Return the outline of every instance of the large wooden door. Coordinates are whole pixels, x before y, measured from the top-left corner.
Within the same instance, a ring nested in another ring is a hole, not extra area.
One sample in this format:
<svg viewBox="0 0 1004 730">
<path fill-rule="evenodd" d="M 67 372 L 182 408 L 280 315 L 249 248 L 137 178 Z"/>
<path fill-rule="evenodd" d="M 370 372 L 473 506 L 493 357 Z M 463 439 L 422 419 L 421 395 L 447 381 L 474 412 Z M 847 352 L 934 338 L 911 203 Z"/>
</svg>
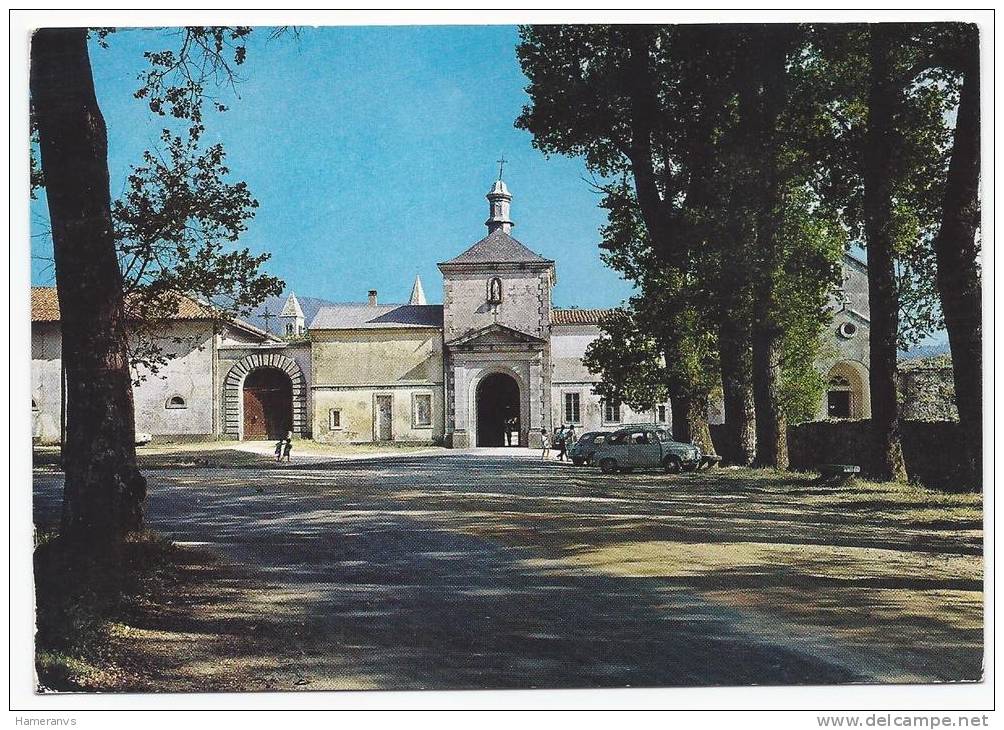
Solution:
<svg viewBox="0 0 1004 730">
<path fill-rule="evenodd" d="M 377 421 L 376 427 L 377 437 L 378 441 L 388 441 L 392 440 L 392 396 L 386 395 L 376 396 L 377 411 L 376 415 Z"/>
<path fill-rule="evenodd" d="M 287 373 L 275 368 L 259 368 L 249 373 L 245 380 L 243 391 L 244 421 L 244 438 L 248 440 L 279 439 L 285 437 L 292 427 L 292 382 Z"/>
</svg>

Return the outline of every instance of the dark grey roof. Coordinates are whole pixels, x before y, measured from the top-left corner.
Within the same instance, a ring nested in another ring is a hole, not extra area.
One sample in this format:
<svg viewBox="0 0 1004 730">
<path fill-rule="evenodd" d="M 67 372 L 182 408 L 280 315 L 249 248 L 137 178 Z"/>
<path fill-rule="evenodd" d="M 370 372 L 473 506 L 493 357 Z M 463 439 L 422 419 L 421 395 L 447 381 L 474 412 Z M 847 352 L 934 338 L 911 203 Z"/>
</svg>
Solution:
<svg viewBox="0 0 1004 730">
<path fill-rule="evenodd" d="M 499 228 L 456 257 L 441 263 L 450 265 L 457 264 L 503 263 L 552 263 L 554 262 L 533 252 L 522 243 L 508 235 Z"/>
<path fill-rule="evenodd" d="M 320 308 L 310 324 L 308 329 L 370 329 L 416 327 L 443 328 L 443 305 L 409 305 L 405 304 L 371 305 L 364 303 L 347 304 L 325 305 Z"/>
</svg>

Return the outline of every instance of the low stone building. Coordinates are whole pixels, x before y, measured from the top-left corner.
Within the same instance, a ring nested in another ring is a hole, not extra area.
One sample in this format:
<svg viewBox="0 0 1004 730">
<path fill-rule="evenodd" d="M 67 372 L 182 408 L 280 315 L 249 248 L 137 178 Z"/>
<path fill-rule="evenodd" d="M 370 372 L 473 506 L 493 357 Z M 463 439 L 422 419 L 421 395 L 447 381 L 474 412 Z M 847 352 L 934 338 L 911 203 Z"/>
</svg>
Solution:
<svg viewBox="0 0 1004 730">
<path fill-rule="evenodd" d="M 563 424 L 575 426 L 578 431 L 613 428 L 626 423 L 670 423 L 670 403 L 658 403 L 643 413 L 603 400 L 592 391 L 598 380 L 582 363 L 587 346 L 601 334 L 600 324 L 612 309 L 558 309 L 551 304 L 558 266 L 512 237 L 511 195 L 501 178 L 488 191 L 487 235 L 438 266 L 443 276 L 444 304 L 429 304 L 417 278 L 408 304 L 382 304 L 373 290 L 365 302 L 322 306 L 307 325 L 299 300 L 291 293 L 279 314 L 281 337 L 239 321 L 222 322 L 204 307 L 187 299 L 177 316 L 160 324 L 158 335 L 174 357 L 161 373 L 144 378 L 135 389 L 137 430 L 163 440 L 224 439 L 276 439 L 288 433 L 330 443 L 383 442 L 440 443 L 454 447 L 503 445 L 511 432 L 515 444 L 538 446 L 541 433 Z M 868 418 L 868 313 L 866 268 L 860 261 L 846 256 L 844 286 L 832 302 L 833 320 L 819 368 L 830 384 L 818 418 L 847 419 Z M 58 306 L 53 288 L 32 290 L 33 413 L 36 437 L 58 442 L 62 418 Z M 721 406 L 712 406 L 711 421 L 721 422 Z"/>
<path fill-rule="evenodd" d="M 294 346 L 243 321 L 222 321 L 207 308 L 190 299 L 183 298 L 174 317 L 157 323 L 152 335 L 168 360 L 154 373 L 142 367 L 133 371 L 136 430 L 163 441 L 194 441 L 224 438 L 270 437 L 284 428 L 305 436 L 310 433 L 307 426 L 309 366 L 309 345 Z M 64 427 L 64 397 L 59 307 L 55 289 L 39 287 L 31 289 L 32 334 L 32 424 L 34 441 L 44 443 L 60 443 Z M 256 387 L 256 375 L 248 382 L 247 375 L 265 369 L 282 370 L 290 379 L 287 395 L 285 381 L 279 394 L 266 383 Z M 266 423 L 266 411 L 271 414 L 271 422 Z M 290 414 L 286 418 L 288 399 Z"/>
</svg>

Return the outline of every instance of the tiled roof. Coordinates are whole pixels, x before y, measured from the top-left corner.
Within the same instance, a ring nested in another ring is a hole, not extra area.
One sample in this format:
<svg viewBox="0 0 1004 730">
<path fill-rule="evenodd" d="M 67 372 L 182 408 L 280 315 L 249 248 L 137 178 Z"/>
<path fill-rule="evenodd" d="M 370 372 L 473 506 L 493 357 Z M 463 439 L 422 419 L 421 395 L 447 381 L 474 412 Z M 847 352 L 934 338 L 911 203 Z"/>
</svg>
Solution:
<svg viewBox="0 0 1004 730">
<path fill-rule="evenodd" d="M 352 303 L 321 307 L 310 324 L 309 329 L 379 329 L 411 327 L 443 328 L 443 305 L 415 305 L 405 304 L 371 305 L 364 303 Z"/>
<path fill-rule="evenodd" d="M 60 312 L 57 291 L 54 287 L 31 287 L 31 306 L 32 322 L 58 322 L 60 318 Z M 177 304 L 177 311 L 170 319 L 177 320 L 212 320 L 218 318 L 210 308 L 201 304 L 189 297 L 180 294 Z M 272 336 L 259 328 L 244 321 L 234 319 L 229 322 L 236 327 L 263 336 Z"/>
<path fill-rule="evenodd" d="M 54 322 L 59 321 L 60 317 L 59 306 L 55 288 L 41 287 L 32 287 L 31 292 L 31 314 L 33 322 Z"/>
<path fill-rule="evenodd" d="M 553 309 L 551 313 L 551 324 L 554 325 L 598 325 L 616 309 L 607 309 Z"/>
<path fill-rule="evenodd" d="M 60 312 L 57 291 L 54 287 L 31 287 L 31 299 L 32 321 L 37 322 L 54 322 L 60 320 Z M 177 313 L 171 318 L 185 320 L 213 319 L 211 310 L 186 296 L 179 296 L 177 306 Z"/>
<path fill-rule="evenodd" d="M 441 263 L 446 265 L 463 264 L 496 263 L 552 263 L 554 262 L 533 252 L 522 243 L 508 235 L 499 228 L 456 257 Z"/>
</svg>

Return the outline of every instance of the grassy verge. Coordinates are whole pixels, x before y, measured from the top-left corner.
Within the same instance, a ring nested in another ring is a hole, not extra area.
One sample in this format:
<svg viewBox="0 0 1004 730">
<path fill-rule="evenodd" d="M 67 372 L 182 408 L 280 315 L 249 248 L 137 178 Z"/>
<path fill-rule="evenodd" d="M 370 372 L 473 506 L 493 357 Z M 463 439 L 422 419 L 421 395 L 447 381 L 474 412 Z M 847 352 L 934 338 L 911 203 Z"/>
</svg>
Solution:
<svg viewBox="0 0 1004 730">
<path fill-rule="evenodd" d="M 119 660 L 114 639 L 115 628 L 139 606 L 154 597 L 160 601 L 184 580 L 185 566 L 205 557 L 195 551 L 179 547 L 149 531 L 129 538 L 123 546 L 120 560 L 113 564 L 86 561 L 63 550 L 57 533 L 39 534 L 34 555 L 36 614 L 35 659 L 39 692 L 123 689 L 135 683 L 135 671 Z"/>
</svg>

